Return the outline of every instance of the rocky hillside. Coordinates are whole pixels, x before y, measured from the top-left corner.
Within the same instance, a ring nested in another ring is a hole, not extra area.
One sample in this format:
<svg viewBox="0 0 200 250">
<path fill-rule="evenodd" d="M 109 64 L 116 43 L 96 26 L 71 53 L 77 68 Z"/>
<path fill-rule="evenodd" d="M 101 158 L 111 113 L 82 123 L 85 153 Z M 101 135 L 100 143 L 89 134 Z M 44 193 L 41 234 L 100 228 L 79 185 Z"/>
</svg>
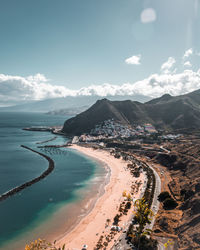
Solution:
<svg viewBox="0 0 200 250">
<path fill-rule="evenodd" d="M 176 198 L 176 192 L 179 192 L 181 204 L 179 208 L 183 213 L 182 218 L 179 222 L 178 227 L 174 227 L 174 233 L 178 236 L 178 240 L 180 249 L 200 249 L 200 166 L 200 141 L 199 137 L 191 136 L 189 137 L 185 137 L 177 143 L 173 142 L 168 144 L 167 148 L 171 151 L 170 154 L 159 154 L 156 158 L 157 161 L 168 169 L 174 181 L 170 183 L 172 190 Z M 166 221 L 169 226 L 170 220 Z"/>
<path fill-rule="evenodd" d="M 200 90 L 184 95 L 175 97 L 168 95 L 163 95 L 162 97 L 154 99 L 150 101 L 143 104 L 139 102 L 127 100 L 128 101 L 110 101 L 107 99 L 103 99 L 98 101 L 86 111 L 66 121 L 64 125 L 63 130 L 66 134 L 75 135 L 79 135 L 83 133 L 87 133 L 98 124 L 108 119 L 112 118 L 121 123 L 126 124 L 132 125 L 136 125 L 144 123 L 152 123 L 156 128 L 161 129 L 176 130 L 200 128 Z"/>
</svg>

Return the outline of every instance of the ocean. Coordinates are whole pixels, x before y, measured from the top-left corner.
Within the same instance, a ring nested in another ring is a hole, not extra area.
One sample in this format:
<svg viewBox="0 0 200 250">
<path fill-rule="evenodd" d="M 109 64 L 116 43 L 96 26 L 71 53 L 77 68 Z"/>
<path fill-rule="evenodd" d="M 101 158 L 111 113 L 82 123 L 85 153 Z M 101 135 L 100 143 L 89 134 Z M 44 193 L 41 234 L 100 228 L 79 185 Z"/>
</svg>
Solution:
<svg viewBox="0 0 200 250">
<path fill-rule="evenodd" d="M 104 167 L 97 161 L 80 154 L 72 149 L 62 148 L 53 148 L 46 150 L 47 149 L 37 147 L 49 144 L 63 144 L 68 140 L 66 137 L 52 134 L 49 132 L 41 132 L 25 131 L 21 128 L 35 126 L 57 126 L 62 125 L 67 118 L 64 116 L 56 116 L 39 113 L 12 113 L 0 112 L 0 194 L 1 194 L 38 176 L 48 167 L 48 163 L 44 158 L 37 154 L 23 148 L 19 145 L 25 145 L 43 153 L 51 157 L 55 163 L 55 168 L 53 172 L 44 179 L 9 198 L 0 202 L 0 249 L 5 250 L 24 249 L 25 244 L 37 238 L 47 238 L 57 237 L 65 233 L 73 227 L 77 222 L 77 218 L 81 218 L 87 210 L 87 202 L 99 192 L 99 186 L 105 181 L 106 171 Z"/>
</svg>

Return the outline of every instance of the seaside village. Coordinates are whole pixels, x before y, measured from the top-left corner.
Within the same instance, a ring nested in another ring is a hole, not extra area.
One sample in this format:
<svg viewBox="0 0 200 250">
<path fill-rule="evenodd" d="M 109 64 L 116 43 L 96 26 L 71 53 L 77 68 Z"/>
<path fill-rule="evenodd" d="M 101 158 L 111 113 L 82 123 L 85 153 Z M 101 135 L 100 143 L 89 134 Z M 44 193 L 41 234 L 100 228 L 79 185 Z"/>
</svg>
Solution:
<svg viewBox="0 0 200 250">
<path fill-rule="evenodd" d="M 72 141 L 73 145 L 74 143 L 83 142 L 90 142 L 107 138 L 110 139 L 119 138 L 117 137 L 124 138 L 128 138 L 134 136 L 149 136 L 153 134 L 157 133 L 157 131 L 153 125 L 151 124 L 138 125 L 134 127 L 122 124 L 117 122 L 113 119 L 109 119 L 95 126 L 95 128 L 90 131 L 91 132 L 87 134 L 83 134 L 80 136 L 75 136 Z"/>
</svg>

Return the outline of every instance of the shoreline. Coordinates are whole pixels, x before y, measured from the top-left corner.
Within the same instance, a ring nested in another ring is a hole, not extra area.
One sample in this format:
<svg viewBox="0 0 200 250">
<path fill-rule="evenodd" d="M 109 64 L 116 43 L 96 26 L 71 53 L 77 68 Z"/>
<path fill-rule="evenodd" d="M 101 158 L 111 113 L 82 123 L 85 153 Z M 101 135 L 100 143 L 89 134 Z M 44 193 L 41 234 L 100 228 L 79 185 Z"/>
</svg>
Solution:
<svg viewBox="0 0 200 250">
<path fill-rule="evenodd" d="M 85 244 L 89 245 L 89 249 L 95 248 L 100 236 L 109 230 L 115 216 L 118 212 L 120 202 L 123 202 L 124 198 L 122 196 L 123 191 L 125 190 L 131 193 L 131 185 L 137 181 L 141 181 L 144 185 L 144 178 L 143 174 L 138 178 L 133 177 L 127 167 L 128 162 L 126 162 L 120 159 L 116 159 L 104 150 L 95 150 L 91 148 L 87 148 L 75 145 L 69 147 L 74 149 L 83 154 L 87 156 L 95 159 L 103 163 L 104 167 L 107 166 L 110 170 L 110 177 L 107 183 L 103 184 L 103 191 L 99 195 L 95 197 L 97 199 L 92 198 L 94 204 L 86 213 L 80 221 L 75 224 L 73 228 L 68 232 L 63 235 L 57 236 L 57 245 L 60 246 L 64 244 L 66 245 L 67 249 L 81 248 Z M 122 216 L 121 220 L 119 224 L 122 228 L 126 227 L 132 216 L 132 207 L 126 216 Z M 116 233 L 115 237 L 114 237 L 109 244 L 109 247 L 113 246 L 117 238 L 118 240 L 119 234 Z M 140 198 L 141 191 L 133 195 L 135 199 Z M 110 226 L 105 226 L 108 219 L 110 220 Z"/>
<path fill-rule="evenodd" d="M 84 212 L 86 213 L 82 213 L 79 215 L 79 219 L 76 220 L 75 225 L 71 225 L 69 229 L 62 235 L 58 236 L 56 240 L 58 241 L 63 239 L 63 237 L 64 237 L 76 228 L 84 218 L 90 214 L 94 208 L 99 198 L 100 198 L 104 195 L 105 191 L 105 187 L 109 184 L 111 175 L 111 171 L 108 165 L 104 162 L 99 159 L 86 154 L 76 148 L 73 148 L 73 146 L 70 146 L 71 149 L 76 150 L 77 153 L 81 153 L 84 157 L 88 157 L 91 159 L 92 159 L 99 164 L 99 167 L 104 168 L 105 172 L 105 177 L 104 175 L 103 181 L 100 181 L 100 188 L 99 188 L 97 193 L 92 195 L 90 194 L 82 200 L 83 205 L 84 203 L 84 208 L 81 209 L 81 211 L 86 210 L 88 210 Z M 88 184 L 91 185 L 93 189 L 94 187 L 97 184 Z M 95 179 L 91 179 L 92 182 Z"/>
<path fill-rule="evenodd" d="M 80 221 L 91 212 L 95 205 L 99 197 L 101 197 L 104 192 L 104 186 L 109 182 L 110 174 L 108 166 L 107 166 L 98 159 L 88 156 L 78 151 L 73 149 L 73 152 L 84 157 L 94 161 L 97 169 L 95 171 L 93 176 L 86 181 L 86 186 L 80 188 L 75 191 L 75 196 L 79 197 L 76 201 L 60 204 L 52 214 L 47 219 L 39 218 L 24 231 L 22 233 L 7 241 L 0 246 L 0 249 L 10 250 L 11 249 L 21 250 L 25 245 L 39 238 L 43 238 L 50 242 L 54 242 L 54 240 L 59 238 L 73 230 Z"/>
<path fill-rule="evenodd" d="M 115 158 L 108 151 L 102 150 L 96 150 L 75 145 L 68 148 L 99 163 L 104 170 L 104 178 L 96 182 L 94 177 L 89 185 L 87 189 L 81 189 L 77 191 L 80 198 L 78 203 L 61 206 L 56 213 L 52 217 L 41 223 L 30 237 L 35 240 L 39 237 L 45 238 L 50 242 L 56 241 L 57 247 L 66 244 L 66 249 L 80 249 L 85 244 L 89 245 L 89 249 L 95 248 L 100 236 L 105 234 L 109 230 L 115 216 L 118 212 L 120 203 L 124 200 L 121 193 L 125 190 L 131 193 L 131 187 L 133 183 L 141 180 L 144 184 L 144 177 L 142 173 L 140 178 L 134 178 L 126 166 L 130 162 Z M 133 207 L 131 208 L 126 216 L 122 217 L 119 226 L 125 229 L 132 216 Z M 109 244 L 108 249 L 109 249 L 116 243 L 113 241 L 118 239 L 121 233 L 117 233 Z M 15 244 L 15 249 L 20 249 L 24 240 L 21 241 Z M 106 220 L 110 218 L 110 226 L 105 228 Z M 134 195 L 135 199 L 140 198 L 140 191 Z M 26 240 L 26 243 L 31 242 Z"/>
</svg>

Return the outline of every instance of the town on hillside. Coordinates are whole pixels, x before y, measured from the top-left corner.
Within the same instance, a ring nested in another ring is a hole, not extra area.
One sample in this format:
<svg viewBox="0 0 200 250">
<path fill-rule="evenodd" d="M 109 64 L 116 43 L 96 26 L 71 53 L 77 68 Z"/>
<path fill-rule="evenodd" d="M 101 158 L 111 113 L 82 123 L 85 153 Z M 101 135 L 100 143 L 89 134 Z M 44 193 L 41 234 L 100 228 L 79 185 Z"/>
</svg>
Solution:
<svg viewBox="0 0 200 250">
<path fill-rule="evenodd" d="M 72 143 L 85 142 L 90 142 L 97 141 L 105 139 L 115 139 L 120 138 L 124 139 L 133 138 L 147 137 L 147 138 L 153 135 L 158 135 L 158 131 L 156 129 L 153 125 L 149 123 L 143 124 L 139 124 L 134 126 L 128 125 L 121 123 L 118 122 L 113 119 L 108 119 L 101 123 L 96 125 L 95 126 L 89 133 L 85 133 L 79 136 L 74 136 L 72 140 Z M 166 135 L 161 135 L 162 139 L 174 139 L 180 136 L 179 134 L 177 135 L 168 134 Z"/>
</svg>

